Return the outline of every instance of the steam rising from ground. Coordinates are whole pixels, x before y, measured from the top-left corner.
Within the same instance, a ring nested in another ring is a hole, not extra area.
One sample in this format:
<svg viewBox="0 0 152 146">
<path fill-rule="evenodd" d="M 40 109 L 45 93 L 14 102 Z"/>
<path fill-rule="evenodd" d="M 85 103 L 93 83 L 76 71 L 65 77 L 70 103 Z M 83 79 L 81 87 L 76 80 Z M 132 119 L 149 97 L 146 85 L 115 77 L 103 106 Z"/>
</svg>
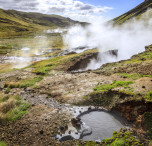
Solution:
<svg viewBox="0 0 152 146">
<path fill-rule="evenodd" d="M 143 16 L 142 15 L 140 20 L 135 19 L 131 20 L 120 26 L 115 27 L 111 24 L 106 24 L 102 22 L 96 22 L 85 28 L 81 26 L 75 26 L 69 29 L 67 33 L 64 37 L 64 41 L 66 45 L 67 44 L 69 48 L 76 48 L 80 46 L 87 46 L 93 48 L 98 48 L 100 52 L 99 58 L 98 60 L 94 60 L 88 65 L 87 69 L 94 69 L 98 68 L 103 64 L 109 62 L 113 62 L 121 60 L 128 59 L 133 55 L 141 52 L 144 51 L 145 46 L 148 45 L 152 44 L 152 19 L 150 19 L 150 15 L 152 14 L 152 10 L 148 10 Z M 114 50 L 117 49 L 118 51 L 118 57 L 116 58 L 108 55 L 104 56 L 104 59 L 100 58 L 103 57 L 101 53 L 109 50 Z"/>
</svg>

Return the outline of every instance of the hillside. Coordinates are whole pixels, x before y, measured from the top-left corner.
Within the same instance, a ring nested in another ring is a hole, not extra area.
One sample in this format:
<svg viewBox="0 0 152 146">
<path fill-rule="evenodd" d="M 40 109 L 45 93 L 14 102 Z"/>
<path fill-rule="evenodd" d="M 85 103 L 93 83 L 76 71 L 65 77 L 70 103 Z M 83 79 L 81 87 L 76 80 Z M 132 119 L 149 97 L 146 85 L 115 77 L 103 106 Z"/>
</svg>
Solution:
<svg viewBox="0 0 152 146">
<path fill-rule="evenodd" d="M 121 24 L 127 21 L 128 20 L 129 20 L 136 17 L 138 18 L 139 17 L 144 13 L 150 8 L 152 8 L 152 1 L 150 0 L 145 0 L 145 1 L 136 7 L 131 10 L 120 16 L 115 18 L 114 20 L 113 18 L 114 24 Z"/>
<path fill-rule="evenodd" d="M 6 10 L 0 9 L 0 37 L 13 36 L 25 34 L 38 30 L 49 28 L 66 27 L 72 25 L 76 23 L 80 23 L 81 22 L 71 20 L 70 18 L 66 18 L 61 16 L 55 15 L 49 15 L 37 13 L 31 13 L 23 12 L 12 10 Z"/>
</svg>

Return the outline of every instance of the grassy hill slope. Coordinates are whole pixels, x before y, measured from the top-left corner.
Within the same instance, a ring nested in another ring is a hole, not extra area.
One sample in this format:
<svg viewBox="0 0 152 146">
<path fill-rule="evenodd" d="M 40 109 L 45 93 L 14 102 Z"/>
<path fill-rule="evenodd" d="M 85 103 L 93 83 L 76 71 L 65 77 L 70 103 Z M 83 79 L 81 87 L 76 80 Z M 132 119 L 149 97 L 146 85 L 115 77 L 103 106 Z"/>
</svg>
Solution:
<svg viewBox="0 0 152 146">
<path fill-rule="evenodd" d="M 145 1 L 136 7 L 124 14 L 114 19 L 113 18 L 114 24 L 121 24 L 132 18 L 137 17 L 138 18 L 139 17 L 150 8 L 152 8 L 152 0 L 145 0 Z"/>
<path fill-rule="evenodd" d="M 71 20 L 70 18 L 66 18 L 61 16 L 55 15 L 49 15 L 37 13 L 31 13 L 23 12 L 12 10 L 6 10 L 0 9 L 0 37 L 13 36 L 21 35 L 38 30 L 43 29 L 49 28 L 66 27 L 76 23 L 80 23 L 81 22 Z"/>
</svg>

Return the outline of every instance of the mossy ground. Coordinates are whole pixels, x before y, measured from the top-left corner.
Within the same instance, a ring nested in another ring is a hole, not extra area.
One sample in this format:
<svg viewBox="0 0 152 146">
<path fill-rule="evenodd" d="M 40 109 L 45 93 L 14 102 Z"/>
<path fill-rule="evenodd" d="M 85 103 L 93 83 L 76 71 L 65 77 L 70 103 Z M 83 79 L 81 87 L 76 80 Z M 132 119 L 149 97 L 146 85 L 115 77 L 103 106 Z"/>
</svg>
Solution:
<svg viewBox="0 0 152 146">
<path fill-rule="evenodd" d="M 0 122 L 5 123 L 3 122 L 7 122 L 11 121 L 9 122 L 15 121 L 19 119 L 25 114 L 29 111 L 26 110 L 30 107 L 30 104 L 21 99 L 18 95 L 14 96 L 7 95 L 1 94 L 0 95 Z"/>
<path fill-rule="evenodd" d="M 135 83 L 131 81 L 115 81 L 111 84 L 103 84 L 94 88 L 94 91 L 101 92 L 102 92 L 114 89 L 114 88 L 119 87 L 129 88 L 128 84 L 129 85 Z"/>
<path fill-rule="evenodd" d="M 139 139 L 136 139 L 133 133 L 129 131 L 123 129 L 118 132 L 115 131 L 113 134 L 113 136 L 114 137 L 103 140 L 102 145 L 105 146 L 103 145 L 110 146 L 127 146 L 134 145 L 143 146 L 145 145 L 141 143 Z"/>
<path fill-rule="evenodd" d="M 120 73 L 119 75 L 124 78 L 128 78 L 134 80 L 144 77 L 148 77 L 152 78 L 152 75 L 143 75 L 135 73 L 131 74 L 124 73 Z"/>
<path fill-rule="evenodd" d="M 1 141 L 0 142 L 0 146 L 7 146 L 7 144 L 5 142 Z"/>
</svg>

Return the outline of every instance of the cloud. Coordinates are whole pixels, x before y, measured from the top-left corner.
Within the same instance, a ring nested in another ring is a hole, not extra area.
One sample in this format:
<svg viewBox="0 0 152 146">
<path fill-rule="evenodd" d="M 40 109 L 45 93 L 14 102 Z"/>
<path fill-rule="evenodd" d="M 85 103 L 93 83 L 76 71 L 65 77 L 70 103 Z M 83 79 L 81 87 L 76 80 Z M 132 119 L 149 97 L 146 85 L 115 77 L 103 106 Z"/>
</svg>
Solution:
<svg viewBox="0 0 152 146">
<path fill-rule="evenodd" d="M 53 7 L 49 7 L 48 12 L 49 13 L 61 13 L 67 10 L 65 9 L 67 8 L 62 7 L 58 7 L 52 6 Z"/>
<path fill-rule="evenodd" d="M 39 3 L 38 4 L 37 0 L 31 0 L 33 1 L 27 0 L 6 0 L 8 1 L 4 0 L 1 0 L 0 3 L 1 8 L 8 9 L 23 10 L 31 11 L 32 10 L 37 10 L 37 7 Z"/>
<path fill-rule="evenodd" d="M 37 12 L 49 14 L 57 14 L 79 20 L 79 18 L 86 15 L 86 17 L 90 17 L 101 14 L 107 12 L 107 10 L 112 9 L 109 7 L 105 7 L 97 6 L 89 4 L 76 0 L 31 0 L 33 1 L 29 0 L 0 0 L 0 7 L 4 9 L 13 9 L 23 11 Z M 73 17 L 74 16 L 76 17 Z"/>
</svg>

